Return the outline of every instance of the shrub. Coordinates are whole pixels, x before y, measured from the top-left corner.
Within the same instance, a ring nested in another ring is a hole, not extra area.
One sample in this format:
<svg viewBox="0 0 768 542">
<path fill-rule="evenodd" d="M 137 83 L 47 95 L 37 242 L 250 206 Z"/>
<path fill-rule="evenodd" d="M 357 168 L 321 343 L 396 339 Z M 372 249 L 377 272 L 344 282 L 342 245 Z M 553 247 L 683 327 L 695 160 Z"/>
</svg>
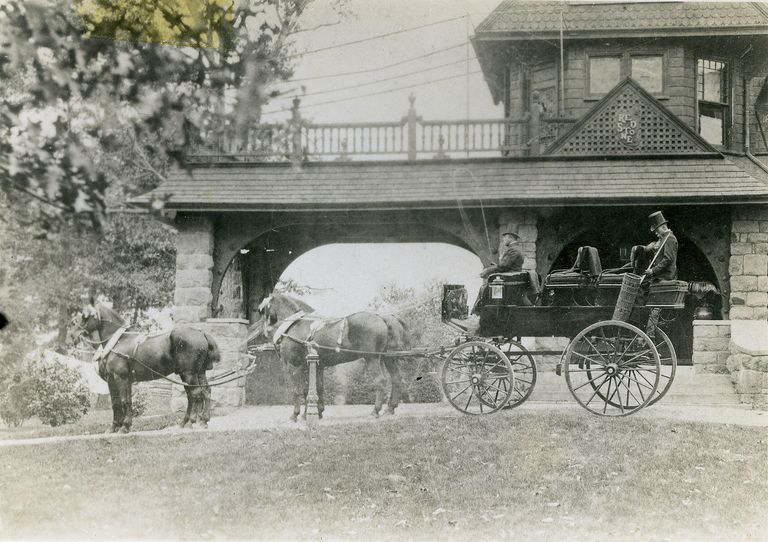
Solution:
<svg viewBox="0 0 768 542">
<path fill-rule="evenodd" d="M 132 392 L 132 400 L 131 407 L 132 415 L 134 418 L 142 416 L 146 412 L 147 408 L 147 395 L 145 391 L 141 388 L 137 386 L 134 386 Z"/>
<path fill-rule="evenodd" d="M 345 397 L 346 404 L 371 404 L 375 403 L 376 391 L 373 378 L 367 368 L 367 364 L 363 361 L 355 362 L 354 366 L 349 372 L 346 384 Z"/>
<path fill-rule="evenodd" d="M 33 396 L 30 407 L 32 413 L 38 417 L 42 423 L 55 427 L 63 424 L 75 422 L 89 410 L 89 395 L 87 387 L 82 383 L 80 375 L 77 371 L 59 363 L 43 363 L 39 362 L 33 364 L 29 369 L 31 391 Z"/>
<path fill-rule="evenodd" d="M 438 375 L 434 372 L 426 372 L 421 375 L 417 376 L 411 383 L 408 389 L 409 402 L 418 403 L 436 403 L 442 401 L 442 394 L 441 387 Z"/>
<path fill-rule="evenodd" d="M 7 426 L 18 427 L 22 425 L 24 421 L 33 416 L 31 405 L 33 398 L 30 379 L 21 371 L 17 371 L 12 378 L 12 382 L 5 392 L 0 395 L 0 417 Z"/>
</svg>

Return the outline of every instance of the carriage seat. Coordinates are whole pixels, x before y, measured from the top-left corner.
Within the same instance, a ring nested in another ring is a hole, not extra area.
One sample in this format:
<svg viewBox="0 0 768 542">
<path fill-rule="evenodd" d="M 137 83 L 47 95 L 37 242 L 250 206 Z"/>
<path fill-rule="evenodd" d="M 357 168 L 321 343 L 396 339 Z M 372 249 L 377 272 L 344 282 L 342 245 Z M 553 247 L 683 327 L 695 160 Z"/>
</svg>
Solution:
<svg viewBox="0 0 768 542">
<path fill-rule="evenodd" d="M 483 291 L 483 304 L 514 305 L 531 305 L 540 292 L 538 275 L 532 270 L 493 273 L 487 277 L 487 286 Z"/>
<path fill-rule="evenodd" d="M 591 278 L 598 277 L 602 272 L 602 266 L 597 248 L 589 246 L 581 246 L 577 251 L 577 255 L 573 266 L 568 269 L 550 271 L 550 275 L 570 275 L 587 276 Z"/>
</svg>

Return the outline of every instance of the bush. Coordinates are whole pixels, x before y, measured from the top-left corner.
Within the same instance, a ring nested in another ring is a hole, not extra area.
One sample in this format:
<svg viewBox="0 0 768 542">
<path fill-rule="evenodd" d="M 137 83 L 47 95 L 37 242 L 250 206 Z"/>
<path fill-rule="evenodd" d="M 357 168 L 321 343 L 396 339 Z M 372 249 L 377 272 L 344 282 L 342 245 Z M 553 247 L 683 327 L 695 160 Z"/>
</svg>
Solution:
<svg viewBox="0 0 768 542">
<path fill-rule="evenodd" d="M 412 382 L 408 388 L 409 402 L 416 403 L 437 403 L 442 401 L 442 394 L 440 381 L 438 375 L 434 372 L 426 372 L 421 375 L 416 377 Z"/>
<path fill-rule="evenodd" d="M 146 412 L 147 408 L 147 395 L 145 391 L 141 388 L 137 386 L 134 386 L 132 392 L 132 400 L 131 407 L 132 415 L 134 418 L 142 416 Z"/>
<path fill-rule="evenodd" d="M 89 405 L 89 393 L 87 387 L 82 383 L 80 375 L 77 371 L 59 363 L 43 363 L 39 362 L 29 366 L 29 374 L 32 397 L 30 409 L 43 423 L 53 427 L 68 423 L 73 423 L 88 411 Z"/>
<path fill-rule="evenodd" d="M 0 395 L 0 417 L 7 426 L 18 427 L 22 425 L 24 421 L 33 416 L 31 405 L 33 398 L 30 379 L 20 370 L 12 378 L 12 383 L 5 392 Z"/>
<path fill-rule="evenodd" d="M 367 365 L 364 361 L 357 361 L 348 374 L 345 392 L 345 400 L 346 404 L 372 404 L 375 402 L 376 392 L 373 377 L 368 370 Z"/>
</svg>

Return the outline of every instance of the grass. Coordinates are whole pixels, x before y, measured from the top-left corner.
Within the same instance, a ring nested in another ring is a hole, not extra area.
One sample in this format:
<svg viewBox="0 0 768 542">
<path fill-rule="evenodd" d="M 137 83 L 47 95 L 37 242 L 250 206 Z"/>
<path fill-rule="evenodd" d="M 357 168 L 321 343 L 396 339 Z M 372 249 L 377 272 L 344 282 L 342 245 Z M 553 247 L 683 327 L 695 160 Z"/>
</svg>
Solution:
<svg viewBox="0 0 768 542">
<path fill-rule="evenodd" d="M 768 451 L 766 429 L 630 419 L 605 419 L 574 412 L 506 412 L 486 418 L 448 417 L 411 418 L 379 423 L 323 427 L 313 432 L 288 430 L 186 433 L 5 448 L 0 454 L 0 538 L 154 539 L 423 540 L 765 540 L 768 524 Z"/>
<path fill-rule="evenodd" d="M 52 427 L 43 424 L 35 418 L 28 420 L 20 427 L 11 427 L 0 424 L 0 440 L 36 438 L 42 437 L 63 436 L 104 433 L 111 428 L 113 414 L 111 410 L 91 410 L 75 423 Z M 152 411 L 133 419 L 132 431 L 144 431 L 162 429 L 180 422 L 183 412 L 169 413 L 166 405 L 165 409 Z"/>
</svg>

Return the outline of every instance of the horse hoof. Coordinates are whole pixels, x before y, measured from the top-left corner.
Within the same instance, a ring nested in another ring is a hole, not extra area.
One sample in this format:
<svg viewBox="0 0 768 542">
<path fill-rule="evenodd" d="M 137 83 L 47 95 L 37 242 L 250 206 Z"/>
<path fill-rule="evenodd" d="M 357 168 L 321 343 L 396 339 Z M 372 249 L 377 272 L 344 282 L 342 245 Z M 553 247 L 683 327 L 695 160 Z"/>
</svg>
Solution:
<svg viewBox="0 0 768 542">
<path fill-rule="evenodd" d="M 394 417 L 395 411 L 394 409 L 388 409 L 383 413 L 386 415 L 393 415 Z"/>
<path fill-rule="evenodd" d="M 208 429 L 208 423 L 205 421 L 201 421 L 199 424 L 199 428 L 202 429 Z"/>
<path fill-rule="evenodd" d="M 118 430 L 118 433 L 122 434 L 126 434 L 129 433 L 129 429 L 127 427 L 123 426 Z"/>
<path fill-rule="evenodd" d="M 106 431 L 106 434 L 112 434 L 117 432 L 117 427 L 112 427 Z"/>
<path fill-rule="evenodd" d="M 298 418 L 298 416 L 296 415 L 291 415 L 289 419 L 290 419 L 291 422 L 297 422 Z"/>
<path fill-rule="evenodd" d="M 373 411 L 372 414 L 373 417 L 377 419 L 380 417 L 379 412 L 375 411 Z"/>
</svg>

